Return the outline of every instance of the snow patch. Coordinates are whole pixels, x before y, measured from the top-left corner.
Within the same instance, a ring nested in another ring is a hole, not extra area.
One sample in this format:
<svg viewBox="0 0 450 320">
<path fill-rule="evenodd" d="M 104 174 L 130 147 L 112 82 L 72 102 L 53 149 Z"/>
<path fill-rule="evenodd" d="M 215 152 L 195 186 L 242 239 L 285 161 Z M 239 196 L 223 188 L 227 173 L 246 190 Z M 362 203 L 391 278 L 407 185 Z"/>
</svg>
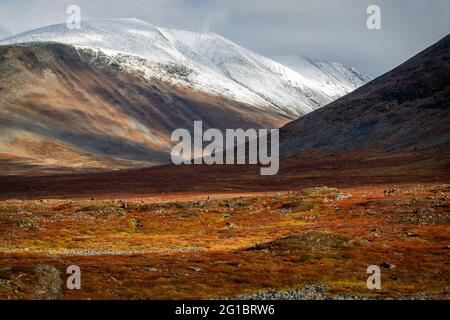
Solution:
<svg viewBox="0 0 450 320">
<path fill-rule="evenodd" d="M 246 49 L 217 34 L 187 31 L 155 27 L 146 22 L 135 19 L 111 19 L 98 21 L 84 21 L 80 30 L 68 30 L 65 24 L 50 26 L 31 31 L 0 41 L 2 45 L 42 41 L 52 41 L 72 45 L 81 49 L 89 49 L 103 53 L 125 70 L 132 72 L 141 72 L 146 78 L 154 78 L 174 84 L 191 88 L 231 99 L 265 109 L 271 109 L 294 116 L 301 116 L 319 108 L 348 93 L 367 82 L 370 78 L 356 70 L 337 63 L 315 60 L 304 57 L 276 57 L 277 62 Z"/>
</svg>

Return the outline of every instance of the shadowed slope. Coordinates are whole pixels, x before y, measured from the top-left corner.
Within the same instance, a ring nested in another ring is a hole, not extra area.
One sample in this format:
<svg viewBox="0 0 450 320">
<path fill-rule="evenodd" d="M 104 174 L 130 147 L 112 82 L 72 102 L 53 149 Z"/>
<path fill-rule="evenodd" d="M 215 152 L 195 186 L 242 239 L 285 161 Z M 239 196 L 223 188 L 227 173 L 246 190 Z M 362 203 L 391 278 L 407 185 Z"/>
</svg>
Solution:
<svg viewBox="0 0 450 320">
<path fill-rule="evenodd" d="M 1 174 L 37 171 L 48 171 L 52 172 L 126 168 L 168 163 L 171 148 L 170 135 L 175 128 L 191 128 L 195 120 L 203 120 L 205 128 L 212 127 L 220 129 L 238 127 L 246 128 L 279 127 L 290 119 L 278 113 L 261 110 L 254 107 L 196 91 L 168 85 L 156 80 L 146 80 L 142 75 L 123 71 L 106 57 L 87 51 L 77 51 L 71 46 L 49 43 L 32 44 L 0 47 L 0 148 Z"/>
<path fill-rule="evenodd" d="M 364 87 L 332 104 L 292 123 L 282 129 L 282 155 L 279 174 L 275 176 L 262 177 L 258 166 L 162 166 L 148 169 L 81 175 L 71 175 L 40 177 L 0 177 L 0 187 L 3 198 L 20 197 L 118 196 L 122 197 L 169 192 L 227 192 L 291 190 L 308 186 L 355 186 L 398 183 L 447 182 L 450 177 L 449 118 L 449 36 L 441 41 L 393 71 L 370 83 Z"/>
<path fill-rule="evenodd" d="M 354 92 L 315 112 L 286 125 L 281 131 L 282 149 L 284 154 L 299 157 L 314 158 L 352 152 L 369 156 L 405 153 L 409 153 L 413 156 L 433 149 L 436 155 L 449 149 L 450 140 L 450 35 L 411 59 L 392 71 L 380 77 Z"/>
</svg>

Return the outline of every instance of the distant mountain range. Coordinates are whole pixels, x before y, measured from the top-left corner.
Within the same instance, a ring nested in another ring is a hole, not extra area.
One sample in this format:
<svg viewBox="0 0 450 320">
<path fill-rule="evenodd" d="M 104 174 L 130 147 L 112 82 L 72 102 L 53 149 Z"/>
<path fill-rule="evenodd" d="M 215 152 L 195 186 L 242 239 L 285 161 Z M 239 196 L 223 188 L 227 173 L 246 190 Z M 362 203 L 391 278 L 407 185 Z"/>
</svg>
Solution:
<svg viewBox="0 0 450 320">
<path fill-rule="evenodd" d="M 0 41 L 0 173 L 45 172 L 67 172 L 131 168 L 169 163 L 170 135 L 175 128 L 191 128 L 194 120 L 203 120 L 205 127 L 218 128 L 262 128 L 281 127 L 288 122 L 319 108 L 366 83 L 370 78 L 351 68 L 335 63 L 322 62 L 300 57 L 301 62 L 291 68 L 243 48 L 216 34 L 158 28 L 137 19 L 117 19 L 101 21 L 83 22 L 81 30 L 70 30 L 64 25 L 56 25 L 35 30 Z"/>
</svg>

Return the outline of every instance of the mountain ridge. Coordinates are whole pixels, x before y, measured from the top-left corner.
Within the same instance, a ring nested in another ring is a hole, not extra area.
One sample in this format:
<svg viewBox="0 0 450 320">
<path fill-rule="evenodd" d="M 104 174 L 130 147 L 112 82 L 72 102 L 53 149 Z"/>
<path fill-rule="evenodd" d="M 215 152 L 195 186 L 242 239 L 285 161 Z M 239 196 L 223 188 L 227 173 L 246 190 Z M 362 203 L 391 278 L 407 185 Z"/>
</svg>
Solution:
<svg viewBox="0 0 450 320">
<path fill-rule="evenodd" d="M 70 46 L 57 43 L 36 43 L 22 45 L 0 46 L 0 158 L 2 175 L 26 172 L 71 172 L 121 169 L 170 163 L 171 133 L 178 128 L 192 129 L 194 120 L 202 119 L 206 128 L 224 129 L 230 127 L 254 128 L 279 127 L 292 119 L 276 112 L 257 109 L 253 106 L 226 99 L 209 94 L 167 84 L 163 81 L 149 80 L 137 73 L 127 73 L 114 63 L 108 64 L 108 57 L 102 57 L 88 51 L 81 52 Z"/>
<path fill-rule="evenodd" d="M 70 30 L 63 24 L 45 27 L 14 36 L 0 41 L 0 45 L 42 41 L 51 41 L 101 51 L 129 70 L 142 72 L 150 78 L 154 77 L 178 85 L 183 85 L 256 106 L 265 109 L 269 108 L 295 116 L 304 115 L 351 91 L 370 79 L 356 77 L 354 86 L 340 86 L 333 92 L 334 88 L 327 88 L 326 82 L 311 81 L 312 74 L 307 78 L 293 70 L 268 58 L 246 49 L 219 35 L 210 32 L 204 33 L 157 27 L 138 19 L 111 19 L 108 20 L 83 21 L 81 30 Z M 161 64 L 165 66 L 175 66 L 181 70 L 181 77 L 163 74 L 161 66 L 151 63 Z M 145 64 L 135 57 L 147 59 Z"/>
<path fill-rule="evenodd" d="M 282 150 L 286 154 L 309 157 L 309 155 L 329 155 L 340 153 L 363 151 L 371 153 L 414 152 L 434 148 L 447 148 L 450 144 L 450 83 L 448 75 L 450 71 L 450 34 L 444 38 L 389 72 L 319 110 L 293 121 L 282 128 L 280 133 Z"/>
<path fill-rule="evenodd" d="M 392 189 L 383 188 L 385 195 L 401 185 L 415 183 L 421 190 L 424 184 L 432 186 L 438 182 L 447 183 L 450 176 L 450 113 L 450 85 L 448 77 L 450 66 L 450 35 L 409 60 L 397 68 L 328 106 L 289 124 L 281 129 L 281 154 L 279 175 L 273 176 L 260 176 L 260 167 L 252 165 L 181 166 L 167 165 L 147 168 L 85 174 L 55 175 L 32 177 L 26 175 L 11 177 L 0 177 L 0 186 L 4 192 L 0 196 L 4 198 L 21 197 L 37 199 L 74 196 L 79 197 L 105 197 L 119 194 L 124 197 L 135 198 L 150 195 L 159 195 L 171 192 L 186 193 L 186 191 L 210 195 L 216 192 L 265 192 L 294 191 L 308 187 L 327 186 L 337 187 L 362 186 L 397 186 Z M 342 144 L 353 130 L 366 128 L 367 135 L 358 135 L 359 139 L 356 143 Z M 381 149 L 374 137 L 379 139 L 381 146 L 388 140 L 387 149 Z M 302 137 L 313 137 L 304 142 Z M 372 125 L 363 127 L 364 122 Z M 334 112 L 338 107 L 341 112 Z"/>
</svg>

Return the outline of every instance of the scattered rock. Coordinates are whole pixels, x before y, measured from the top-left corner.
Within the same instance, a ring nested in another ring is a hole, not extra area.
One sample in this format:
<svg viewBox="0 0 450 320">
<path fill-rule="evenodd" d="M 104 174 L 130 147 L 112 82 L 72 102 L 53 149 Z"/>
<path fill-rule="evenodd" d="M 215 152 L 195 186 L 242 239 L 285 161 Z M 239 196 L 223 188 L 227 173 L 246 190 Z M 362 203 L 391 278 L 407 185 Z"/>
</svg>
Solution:
<svg viewBox="0 0 450 320">
<path fill-rule="evenodd" d="M 155 267 L 144 267 L 143 269 L 147 271 L 154 272 L 158 271 L 159 269 Z"/>
<path fill-rule="evenodd" d="M 199 208 L 203 208 L 205 206 L 206 202 L 204 201 L 199 201 L 195 203 L 194 206 Z"/>
<path fill-rule="evenodd" d="M 353 296 L 339 295 L 326 294 L 327 286 L 319 284 L 320 285 L 307 285 L 301 289 L 297 289 L 286 291 L 281 291 L 271 290 L 263 292 L 258 292 L 254 294 L 242 296 L 239 296 L 235 298 L 230 298 L 233 300 L 237 299 L 240 300 L 362 300 L 368 298 L 357 296 Z"/>
<path fill-rule="evenodd" d="M 39 228 L 39 218 L 35 216 L 31 216 L 33 217 L 28 217 L 23 219 L 19 224 L 19 228 L 28 229 L 34 229 Z"/>
<path fill-rule="evenodd" d="M 396 266 L 392 264 L 387 262 L 384 262 L 379 265 L 382 267 L 388 269 L 392 269 L 396 267 Z"/>
<path fill-rule="evenodd" d="M 418 235 L 416 233 L 409 231 L 404 234 L 408 237 L 418 237 Z"/>
<path fill-rule="evenodd" d="M 420 215 L 421 215 L 425 212 L 424 208 L 420 207 L 416 208 L 415 212 Z"/>
<path fill-rule="evenodd" d="M 41 300 L 55 300 L 59 299 L 62 293 L 62 289 L 63 283 L 60 272 L 54 267 L 50 265 L 36 265 L 34 268 L 34 272 L 37 278 L 37 280 L 34 291 L 36 299 Z"/>
<path fill-rule="evenodd" d="M 400 190 L 396 188 L 392 188 L 384 190 L 384 194 L 387 196 L 392 196 L 390 195 L 396 194 L 400 192 Z"/>
</svg>

